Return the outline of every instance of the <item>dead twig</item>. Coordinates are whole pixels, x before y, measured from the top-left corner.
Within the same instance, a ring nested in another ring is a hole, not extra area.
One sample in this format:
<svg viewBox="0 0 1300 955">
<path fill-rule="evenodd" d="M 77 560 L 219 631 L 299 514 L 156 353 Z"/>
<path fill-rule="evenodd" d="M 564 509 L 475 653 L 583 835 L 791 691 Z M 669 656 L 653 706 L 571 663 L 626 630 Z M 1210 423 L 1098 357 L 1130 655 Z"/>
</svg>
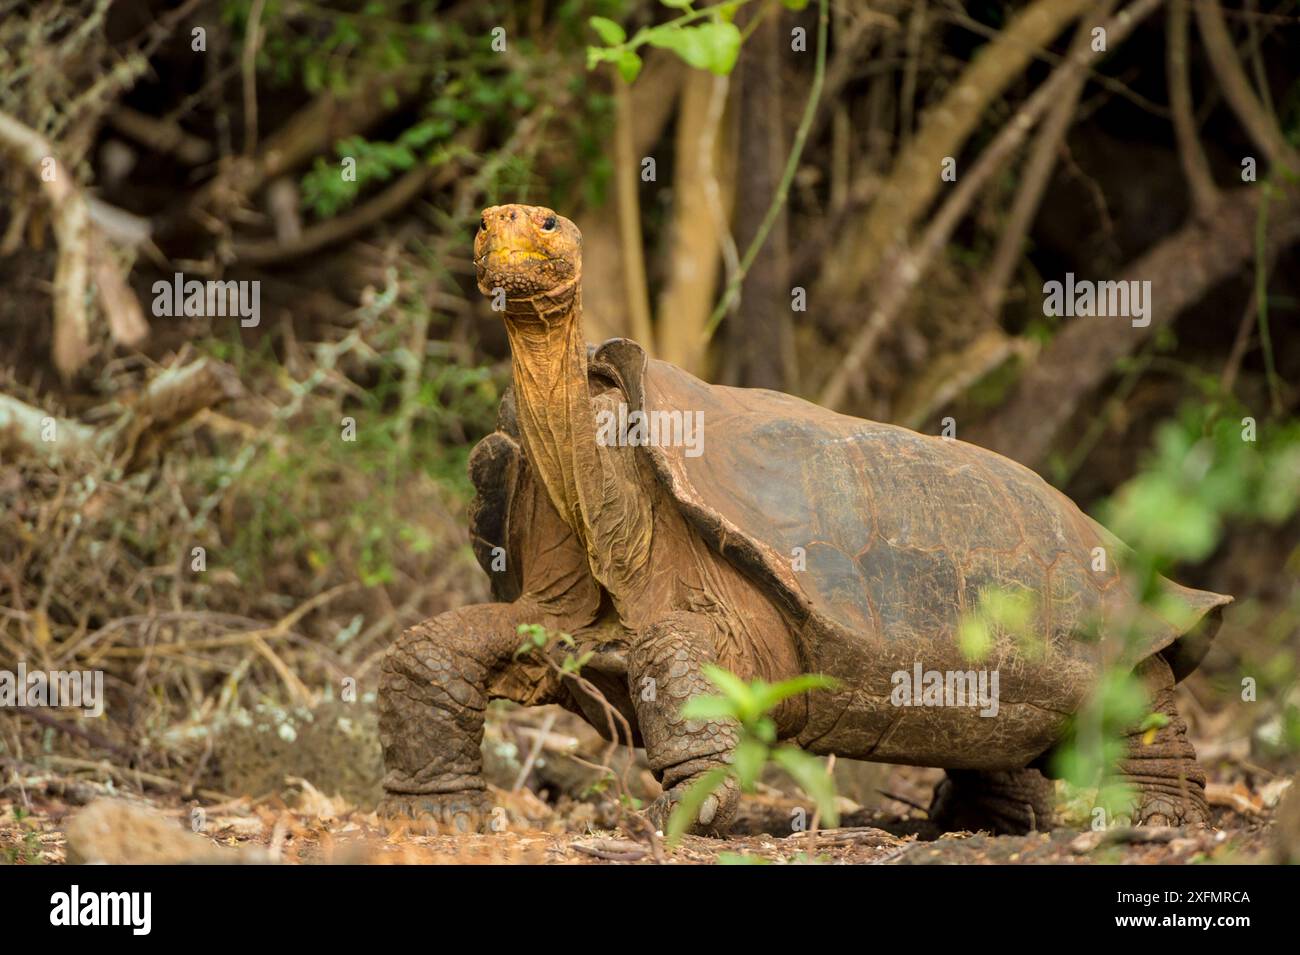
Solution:
<svg viewBox="0 0 1300 955">
<path fill-rule="evenodd" d="M 647 855 L 647 850 L 641 844 L 625 840 L 605 839 L 598 839 L 588 843 L 575 842 L 571 845 L 574 850 L 606 861 L 627 862 L 637 861 Z"/>
<path fill-rule="evenodd" d="M 123 274 L 99 259 L 101 267 L 94 268 L 96 233 L 84 195 L 76 183 L 71 170 L 60 161 L 56 148 L 43 136 L 10 115 L 0 112 L 0 149 L 11 153 L 38 180 L 53 213 L 52 222 L 59 248 L 54 279 L 54 318 L 53 359 L 60 374 L 68 380 L 89 360 L 91 353 L 90 316 L 87 307 L 93 277 L 105 314 L 113 313 L 110 327 L 117 342 L 131 347 L 143 340 L 149 330 L 140 307 Z"/>
<path fill-rule="evenodd" d="M 1195 213 L 1199 217 L 1208 219 L 1219 199 L 1218 190 L 1213 180 L 1205 153 L 1199 140 L 1188 72 L 1187 54 L 1188 42 L 1188 0 L 1171 0 L 1168 12 L 1167 39 L 1167 76 L 1173 125 L 1178 145 L 1179 156 L 1189 188 Z"/>
<path fill-rule="evenodd" d="M 1300 155 L 1289 143 L 1253 90 L 1227 28 L 1220 0 L 1196 0 L 1194 6 L 1202 41 L 1225 98 L 1250 137 L 1264 153 L 1272 167 L 1290 170 L 1294 173 L 1300 172 Z"/>
<path fill-rule="evenodd" d="M 547 713 L 541 729 L 537 733 L 529 752 L 511 788 L 511 792 L 518 792 L 523 786 L 542 750 L 547 737 L 555 723 L 557 716 L 556 712 L 552 711 Z"/>
<path fill-rule="evenodd" d="M 914 801 L 882 789 L 875 790 L 886 798 L 910 807 L 924 813 L 928 816 L 929 812 L 928 808 Z"/>
</svg>

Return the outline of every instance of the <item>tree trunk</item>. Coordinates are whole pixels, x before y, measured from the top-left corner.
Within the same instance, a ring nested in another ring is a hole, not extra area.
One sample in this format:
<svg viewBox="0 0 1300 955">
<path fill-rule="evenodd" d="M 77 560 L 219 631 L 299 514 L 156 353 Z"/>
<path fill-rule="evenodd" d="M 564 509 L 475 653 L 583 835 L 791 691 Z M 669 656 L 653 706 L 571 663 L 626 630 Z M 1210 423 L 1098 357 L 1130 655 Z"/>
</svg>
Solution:
<svg viewBox="0 0 1300 955">
<path fill-rule="evenodd" d="M 703 375 L 706 341 L 704 330 L 718 290 L 720 233 L 710 212 L 709 178 L 724 179 L 724 172 L 711 167 L 721 150 L 715 147 L 712 156 L 701 156 L 701 139 L 711 135 L 709 109 L 715 76 L 707 72 L 692 69 L 686 80 L 678 119 L 673 176 L 673 215 L 668 237 L 669 261 L 668 281 L 658 306 L 656 336 L 660 357 L 692 373 Z M 724 182 L 718 182 L 725 209 L 731 191 Z"/>
<path fill-rule="evenodd" d="M 735 229 L 738 248 L 746 249 L 758 231 L 781 178 L 787 149 L 782 98 L 781 16 L 773 12 L 756 28 L 738 65 L 739 138 Z M 741 307 L 729 318 L 727 379 L 741 386 L 791 391 L 796 387 L 789 268 L 788 219 L 784 206 L 741 285 Z"/>
</svg>

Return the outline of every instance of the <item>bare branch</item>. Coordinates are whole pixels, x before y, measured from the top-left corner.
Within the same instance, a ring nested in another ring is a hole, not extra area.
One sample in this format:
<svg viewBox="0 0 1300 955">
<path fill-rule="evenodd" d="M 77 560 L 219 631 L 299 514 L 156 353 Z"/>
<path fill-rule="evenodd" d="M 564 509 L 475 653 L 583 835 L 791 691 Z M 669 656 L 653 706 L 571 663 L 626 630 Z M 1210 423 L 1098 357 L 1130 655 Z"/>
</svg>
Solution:
<svg viewBox="0 0 1300 955">
<path fill-rule="evenodd" d="M 891 325 L 930 263 L 947 242 L 979 192 L 1023 141 L 1033 127 L 1077 74 L 1104 53 L 1085 48 L 1066 59 L 1016 113 L 979 157 L 932 219 L 925 232 L 915 245 L 890 259 L 883 283 L 874 296 L 872 310 L 838 368 L 828 381 L 818 401 L 827 407 L 838 408 L 847 397 L 850 383 L 859 377 L 881 334 Z M 1138 0 L 1104 24 L 1112 48 L 1159 5 L 1162 0 Z"/>
<path fill-rule="evenodd" d="M 1151 282 L 1149 300 L 1157 304 L 1146 327 L 1115 327 L 1103 332 L 1096 322 L 1116 319 L 1077 319 L 1064 326 L 1018 384 L 1010 399 L 994 417 L 972 432 L 967 440 L 991 448 L 1032 467 L 1042 461 L 1061 429 L 1084 400 L 1111 371 L 1117 363 L 1213 288 L 1251 262 L 1256 252 L 1256 229 L 1265 185 L 1224 194 L 1212 224 L 1197 220 L 1163 241 L 1135 263 L 1120 280 Z M 1300 240 L 1300 196 L 1293 191 L 1281 193 L 1269 203 L 1266 241 L 1267 255 Z"/>
<path fill-rule="evenodd" d="M 1198 217 L 1208 218 L 1218 201 L 1218 193 L 1204 152 L 1199 141 L 1188 74 L 1187 50 L 1188 17 L 1187 0 L 1172 0 L 1168 11 L 1167 58 L 1167 73 L 1173 122 L 1181 161 L 1191 194 L 1193 207 Z"/>
<path fill-rule="evenodd" d="M 1250 137 L 1264 153 L 1271 166 L 1300 172 L 1300 157 L 1287 141 L 1253 91 L 1227 28 L 1222 8 L 1217 0 L 1196 0 L 1195 7 L 1198 24 L 1204 45 L 1225 97 Z"/>
<path fill-rule="evenodd" d="M 889 176 L 863 222 L 851 231 L 842 247 L 853 253 L 830 258 L 815 296 L 822 302 L 838 301 L 844 303 L 856 301 L 891 251 L 905 244 L 911 227 L 939 191 L 942 161 L 957 154 L 975 128 L 987 105 L 1020 76 L 1035 54 L 1096 0 L 1038 0 L 1018 13 L 998 35 L 981 50 L 941 101 L 924 113 L 915 137 L 898 153 Z"/>
<path fill-rule="evenodd" d="M 1079 100 L 1087 81 L 1086 73 L 1079 69 L 1065 86 L 1040 128 L 1021 177 L 1021 181 L 981 290 L 982 305 L 988 314 L 996 317 L 1000 312 L 1011 275 L 1023 251 L 1024 242 L 1056 164 L 1058 153 L 1074 118 Z M 1085 20 L 1077 29 L 1071 47 L 1071 55 L 1078 55 L 1088 49 L 1094 23 Z M 1115 5 L 1115 0 L 1101 0 L 1093 14 L 1099 18 L 1108 17 Z"/>
</svg>

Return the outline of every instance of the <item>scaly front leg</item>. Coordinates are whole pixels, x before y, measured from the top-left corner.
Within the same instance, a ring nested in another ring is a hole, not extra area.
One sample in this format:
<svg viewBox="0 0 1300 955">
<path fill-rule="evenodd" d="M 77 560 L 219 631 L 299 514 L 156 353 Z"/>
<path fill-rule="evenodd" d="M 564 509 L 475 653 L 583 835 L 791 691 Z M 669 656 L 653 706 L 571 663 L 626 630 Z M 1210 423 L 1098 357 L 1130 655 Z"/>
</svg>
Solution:
<svg viewBox="0 0 1300 955">
<path fill-rule="evenodd" d="M 729 763 L 739 735 L 735 721 L 684 719 L 681 708 L 693 696 L 714 694 L 716 690 L 701 673 L 701 665 L 715 661 L 715 625 L 708 616 L 689 612 L 674 612 L 647 629 L 635 643 L 629 663 L 630 689 L 651 769 L 666 791 L 647 811 L 657 828 L 664 829 L 672 809 L 690 787 L 708 770 Z M 722 787 L 704 801 L 689 829 L 696 832 L 724 832 L 734 815 L 739 795 L 735 780 L 729 777 Z"/>
<path fill-rule="evenodd" d="M 390 648 L 383 661 L 379 697 L 379 729 L 387 771 L 384 781 L 386 797 L 379 807 L 380 814 L 430 820 L 438 825 L 468 831 L 485 828 L 493 809 L 482 773 L 481 747 L 486 706 L 490 699 L 507 698 L 528 706 L 560 701 L 561 693 L 557 678 L 542 664 L 513 658 L 520 643 L 517 626 L 546 619 L 532 601 L 515 602 L 477 605 L 446 612 L 408 629 Z"/>
</svg>

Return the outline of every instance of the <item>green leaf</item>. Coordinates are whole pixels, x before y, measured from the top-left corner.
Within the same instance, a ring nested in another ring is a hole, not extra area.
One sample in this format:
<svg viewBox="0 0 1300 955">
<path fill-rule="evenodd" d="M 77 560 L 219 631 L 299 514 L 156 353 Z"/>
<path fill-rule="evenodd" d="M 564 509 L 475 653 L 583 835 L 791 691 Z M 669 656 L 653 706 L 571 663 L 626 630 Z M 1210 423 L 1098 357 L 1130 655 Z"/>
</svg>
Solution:
<svg viewBox="0 0 1300 955">
<path fill-rule="evenodd" d="M 755 696 L 750 686 L 728 670 L 712 664 L 705 664 L 700 668 L 703 675 L 723 692 L 723 694 L 735 704 L 740 712 L 748 712 L 757 710 Z"/>
<path fill-rule="evenodd" d="M 623 50 L 617 61 L 617 67 L 624 81 L 630 85 L 635 81 L 641 70 L 643 65 L 641 57 L 636 53 L 630 50 Z"/>
<path fill-rule="evenodd" d="M 562 670 L 567 673 L 578 674 L 587 664 L 594 655 L 594 651 L 589 651 L 575 658 L 571 655 L 567 655 L 562 665 Z"/>
<path fill-rule="evenodd" d="M 608 18 L 599 16 L 591 16 L 588 21 L 591 26 L 607 46 L 617 46 L 623 44 L 627 38 L 626 32 L 620 24 Z"/>
<path fill-rule="evenodd" d="M 718 75 L 728 75 L 734 66 L 739 54 L 743 36 L 736 24 L 724 22 L 714 22 L 701 25 L 695 28 L 696 32 L 702 35 L 702 42 L 710 56 L 705 68 Z"/>
<path fill-rule="evenodd" d="M 520 624 L 516 629 L 517 636 L 525 638 L 514 654 L 516 658 L 530 653 L 536 649 L 544 648 L 548 642 L 548 634 L 546 628 L 539 624 Z"/>
<path fill-rule="evenodd" d="M 712 22 L 690 27 L 664 25 L 647 31 L 645 37 L 651 45 L 673 51 L 689 65 L 698 69 L 705 69 L 723 76 L 730 72 L 738 56 L 741 42 L 741 33 L 733 23 Z"/>
<path fill-rule="evenodd" d="M 704 720 L 737 719 L 736 707 L 734 703 L 726 697 L 718 696 L 698 696 L 690 699 L 683 705 L 681 712 L 682 718 Z"/>
<path fill-rule="evenodd" d="M 718 865 L 770 865 L 770 861 L 760 856 L 756 856 L 739 853 L 724 852 L 718 855 L 716 861 Z"/>
<path fill-rule="evenodd" d="M 693 784 L 687 790 L 672 810 L 665 835 L 668 845 L 676 845 L 682 836 L 698 817 L 699 810 L 706 798 L 717 790 L 726 781 L 728 770 L 722 767 L 715 767 L 704 774 Z"/>
<path fill-rule="evenodd" d="M 667 7 L 677 9 L 683 9 L 687 7 L 691 4 L 692 0 L 661 0 L 662 4 Z"/>
<path fill-rule="evenodd" d="M 1036 609 L 1036 602 L 1033 594 L 1025 588 L 1008 589 L 1000 588 L 989 588 L 981 592 L 980 599 L 981 611 L 990 621 L 1015 634 L 1027 631 L 1031 626 Z"/>
<path fill-rule="evenodd" d="M 772 759 L 793 778 L 796 782 L 816 803 L 824 824 L 831 827 L 838 825 L 839 820 L 834 783 L 821 759 L 796 748 L 783 746 L 773 751 Z"/>
<path fill-rule="evenodd" d="M 1145 717 L 1138 728 L 1140 732 L 1145 732 L 1153 729 L 1157 730 L 1165 727 L 1169 725 L 1170 721 L 1169 717 L 1164 714 L 1156 712 L 1152 712 Z"/>
<path fill-rule="evenodd" d="M 763 684 L 756 688 L 755 694 L 759 711 L 768 712 L 785 699 L 818 689 L 832 690 L 839 686 L 839 682 L 831 677 L 820 674 L 804 674 L 775 684 Z"/>
<path fill-rule="evenodd" d="M 782 4 L 786 9 L 797 12 L 805 9 L 811 0 L 782 0 Z"/>
<path fill-rule="evenodd" d="M 735 748 L 732 765 L 736 776 L 742 788 L 746 791 L 752 790 L 768 758 L 768 747 L 758 740 L 742 739 Z"/>
</svg>

